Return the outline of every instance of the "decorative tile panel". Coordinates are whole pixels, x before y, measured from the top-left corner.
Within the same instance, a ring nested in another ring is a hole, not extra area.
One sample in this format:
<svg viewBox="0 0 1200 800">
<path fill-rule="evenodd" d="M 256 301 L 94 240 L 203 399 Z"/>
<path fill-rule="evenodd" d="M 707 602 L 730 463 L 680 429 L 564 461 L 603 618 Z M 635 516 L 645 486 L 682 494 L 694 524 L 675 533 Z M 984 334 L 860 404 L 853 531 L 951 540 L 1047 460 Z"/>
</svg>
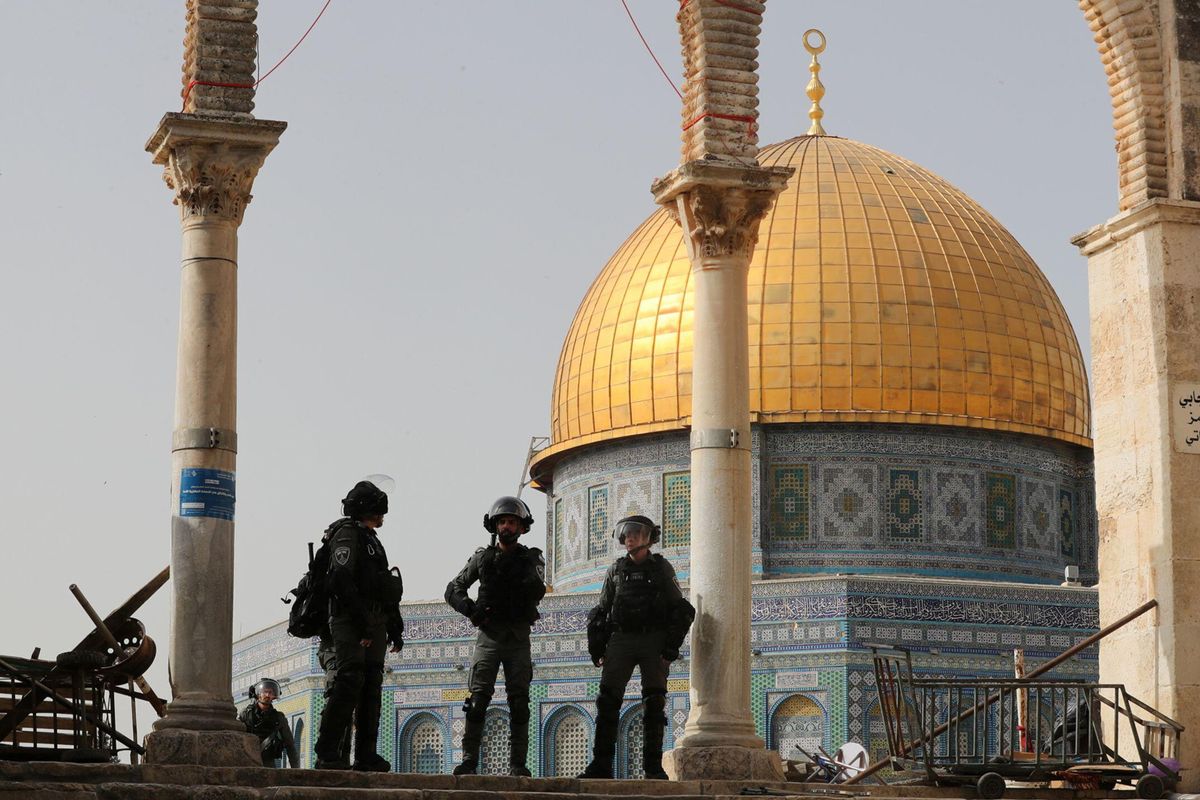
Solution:
<svg viewBox="0 0 1200 800">
<path fill-rule="evenodd" d="M 1011 550 L 1016 548 L 1016 483 L 1013 475 L 993 472 L 988 472 L 985 476 L 986 495 L 985 514 L 987 537 L 986 546 Z"/>
<path fill-rule="evenodd" d="M 920 471 L 913 469 L 893 469 L 888 470 L 888 481 L 885 497 L 886 528 L 888 538 L 895 540 L 918 541 L 923 537 L 923 506 L 921 488 Z"/>
<path fill-rule="evenodd" d="M 686 546 L 690 544 L 690 487 L 690 471 L 663 474 L 663 509 L 661 526 L 662 530 L 663 546 L 668 547 Z"/>
<path fill-rule="evenodd" d="M 589 489 L 588 508 L 588 558 L 598 558 L 607 555 L 609 551 L 608 543 L 609 535 L 608 495 L 609 491 L 608 486 L 596 486 Z"/>
<path fill-rule="evenodd" d="M 770 477 L 770 529 L 769 538 L 773 540 L 784 539 L 804 541 L 809 539 L 809 466 L 801 464 L 794 465 L 772 465 L 769 471 Z"/>
<path fill-rule="evenodd" d="M 840 464 L 821 468 L 817 481 L 819 487 L 817 504 L 822 541 L 844 541 L 856 542 L 875 538 L 878 527 L 878 500 L 875 470 L 868 466 L 853 466 Z"/>
<path fill-rule="evenodd" d="M 1078 558 L 1078 552 L 1076 532 L 1076 517 L 1074 493 L 1068 489 L 1060 487 L 1057 491 L 1057 516 L 1060 553 L 1069 560 Z"/>
</svg>

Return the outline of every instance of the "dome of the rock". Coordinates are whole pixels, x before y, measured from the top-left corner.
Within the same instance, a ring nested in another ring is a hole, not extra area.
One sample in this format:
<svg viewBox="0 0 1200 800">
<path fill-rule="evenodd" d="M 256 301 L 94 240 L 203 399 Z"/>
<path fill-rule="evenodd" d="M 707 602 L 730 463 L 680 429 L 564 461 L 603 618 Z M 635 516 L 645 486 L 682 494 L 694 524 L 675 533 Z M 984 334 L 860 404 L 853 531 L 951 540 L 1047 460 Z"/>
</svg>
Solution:
<svg viewBox="0 0 1200 800">
<path fill-rule="evenodd" d="M 1061 303 L 1044 275 L 1012 235 L 981 206 L 942 178 L 901 157 L 853 140 L 824 135 L 799 137 L 761 149 L 761 165 L 794 167 L 794 174 L 761 225 L 749 272 L 750 405 L 754 435 L 756 567 L 766 575 L 815 571 L 858 571 L 991 576 L 1050 582 L 1067 562 L 1094 569 L 1075 529 L 1090 528 L 1091 468 L 1088 384 L 1078 341 Z M 592 585 L 595 570 L 611 555 L 604 528 L 625 513 L 646 513 L 665 522 L 664 546 L 685 558 L 689 515 L 686 430 L 690 424 L 693 292 L 682 232 L 665 210 L 658 209 L 621 245 L 586 293 L 561 348 L 552 400 L 551 445 L 536 456 L 530 473 L 550 497 L 552 573 L 563 587 Z"/>
</svg>

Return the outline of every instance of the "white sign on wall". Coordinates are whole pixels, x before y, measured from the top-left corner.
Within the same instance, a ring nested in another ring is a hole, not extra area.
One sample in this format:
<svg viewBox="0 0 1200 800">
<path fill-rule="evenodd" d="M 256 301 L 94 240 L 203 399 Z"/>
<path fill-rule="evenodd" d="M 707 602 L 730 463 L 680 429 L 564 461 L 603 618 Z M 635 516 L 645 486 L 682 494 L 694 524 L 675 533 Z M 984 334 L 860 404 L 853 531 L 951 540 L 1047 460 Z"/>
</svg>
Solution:
<svg viewBox="0 0 1200 800">
<path fill-rule="evenodd" d="M 819 674 L 815 671 L 805 671 L 801 672 L 781 672 L 776 674 L 776 689 L 793 689 L 817 687 L 819 684 Z"/>
<path fill-rule="evenodd" d="M 1173 386 L 1171 394 L 1171 417 L 1173 441 L 1176 452 L 1200 454 L 1200 384 L 1192 383 L 1180 383 Z"/>
</svg>

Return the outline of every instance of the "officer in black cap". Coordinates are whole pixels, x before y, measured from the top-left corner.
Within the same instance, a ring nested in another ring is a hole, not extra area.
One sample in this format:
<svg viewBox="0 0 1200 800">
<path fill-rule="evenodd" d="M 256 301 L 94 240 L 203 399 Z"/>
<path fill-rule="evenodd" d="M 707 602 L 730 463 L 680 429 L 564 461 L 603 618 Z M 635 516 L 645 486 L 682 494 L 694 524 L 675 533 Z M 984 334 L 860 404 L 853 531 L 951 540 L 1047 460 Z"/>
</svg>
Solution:
<svg viewBox="0 0 1200 800">
<path fill-rule="evenodd" d="M 315 747 L 317 769 L 350 769 L 348 748 L 350 725 L 354 721 L 355 770 L 389 772 L 391 764 L 376 752 L 381 706 L 381 690 L 386 649 L 397 652 L 402 648 L 403 624 L 398 605 L 402 595 L 402 582 L 397 568 L 389 568 L 387 556 L 376 532 L 388 510 L 387 494 L 369 481 L 359 481 L 342 501 L 344 517 L 332 523 L 324 535 L 330 551 L 327 584 L 330 599 L 327 636 L 322 636 L 321 662 L 326 671 L 326 702 Z"/>
<path fill-rule="evenodd" d="M 661 529 L 645 516 L 628 516 L 618 522 L 612 534 L 627 551 L 608 568 L 597 605 L 588 615 L 589 652 L 596 666 L 602 666 L 592 760 L 579 778 L 612 778 L 619 712 L 626 686 L 635 667 L 640 668 L 643 700 L 643 761 L 646 779 L 668 779 L 660 761 L 666 721 L 665 705 L 669 664 L 679 657 L 679 650 L 696 612 L 683 597 L 672 566 L 662 555 L 650 552 L 650 547 L 660 539 Z"/>
<path fill-rule="evenodd" d="M 540 549 L 520 545 L 518 539 L 534 522 L 526 504 L 518 498 L 507 496 L 498 499 L 484 517 L 484 527 L 493 537 L 492 544 L 476 551 L 459 574 L 447 586 L 444 599 L 457 611 L 465 616 L 479 629 L 469 676 L 469 696 L 465 704 L 466 726 L 462 739 L 463 761 L 453 769 L 454 774 L 474 774 L 477 769 L 486 711 L 492 697 L 499 665 L 503 664 L 510 717 L 510 775 L 530 776 L 527 761 L 530 710 L 529 687 L 533 676 L 530 648 L 530 627 L 540 616 L 537 607 L 545 593 L 544 562 Z M 477 599 L 471 599 L 466 592 L 477 580 L 480 584 Z"/>
<path fill-rule="evenodd" d="M 299 760 L 298 752 L 285 715 L 274 707 L 273 703 L 281 694 L 280 684 L 276 681 L 268 678 L 259 681 L 250 689 L 249 695 L 254 701 L 246 706 L 239 715 L 239 719 L 246 727 L 248 732 L 255 734 L 260 739 L 262 762 L 264 766 L 273 767 L 277 759 L 286 751 L 291 768 L 297 768 Z"/>
</svg>

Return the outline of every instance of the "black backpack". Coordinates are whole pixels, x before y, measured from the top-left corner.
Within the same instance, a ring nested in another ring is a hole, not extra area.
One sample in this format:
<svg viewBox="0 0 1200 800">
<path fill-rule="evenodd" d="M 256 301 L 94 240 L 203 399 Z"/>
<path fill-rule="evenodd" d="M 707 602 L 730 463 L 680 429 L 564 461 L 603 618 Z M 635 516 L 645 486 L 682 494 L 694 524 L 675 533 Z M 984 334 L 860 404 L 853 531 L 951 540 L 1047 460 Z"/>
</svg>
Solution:
<svg viewBox="0 0 1200 800">
<path fill-rule="evenodd" d="M 294 637 L 306 639 L 319 635 L 328 622 L 328 605 L 329 597 L 326 585 L 330 556 L 327 540 L 313 553 L 313 543 L 309 543 L 309 568 L 295 588 L 288 593 L 295 596 L 295 603 L 287 595 L 282 599 L 285 604 L 292 604 L 288 618 L 287 633 Z"/>
</svg>

